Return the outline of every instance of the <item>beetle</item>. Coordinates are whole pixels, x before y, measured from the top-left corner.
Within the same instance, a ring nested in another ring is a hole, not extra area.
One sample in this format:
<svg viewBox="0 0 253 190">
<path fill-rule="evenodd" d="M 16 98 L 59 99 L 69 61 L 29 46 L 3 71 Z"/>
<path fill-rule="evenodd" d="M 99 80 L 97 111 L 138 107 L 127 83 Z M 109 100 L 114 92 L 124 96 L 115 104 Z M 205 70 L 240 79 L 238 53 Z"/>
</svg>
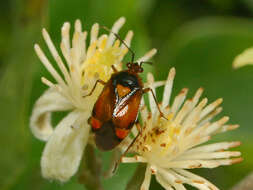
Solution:
<svg viewBox="0 0 253 190">
<path fill-rule="evenodd" d="M 135 54 L 134 53 L 117 34 L 104 27 L 108 31 L 113 33 L 129 50 L 132 54 L 131 62 L 126 63 L 127 69 L 122 71 L 118 71 L 112 64 L 113 73 L 110 79 L 106 82 L 99 79 L 95 82 L 95 84 L 89 94 L 85 95 L 84 97 L 91 95 L 95 89 L 98 83 L 105 85 L 102 91 L 94 105 L 91 116 L 88 120 L 88 122 L 91 126 L 92 130 L 95 134 L 95 141 L 96 145 L 100 150 L 107 151 L 111 150 L 117 146 L 129 133 L 134 124 L 136 123 L 140 105 L 141 99 L 144 93 L 151 91 L 161 116 L 164 117 L 159 107 L 156 99 L 154 93 L 151 88 L 145 88 L 139 74 L 143 72 L 142 64 L 150 62 L 142 62 L 138 63 L 134 61 Z M 126 151 L 126 153 L 129 148 L 134 142 L 137 137 L 136 137 Z M 140 129 L 138 129 L 139 133 L 140 135 Z"/>
</svg>

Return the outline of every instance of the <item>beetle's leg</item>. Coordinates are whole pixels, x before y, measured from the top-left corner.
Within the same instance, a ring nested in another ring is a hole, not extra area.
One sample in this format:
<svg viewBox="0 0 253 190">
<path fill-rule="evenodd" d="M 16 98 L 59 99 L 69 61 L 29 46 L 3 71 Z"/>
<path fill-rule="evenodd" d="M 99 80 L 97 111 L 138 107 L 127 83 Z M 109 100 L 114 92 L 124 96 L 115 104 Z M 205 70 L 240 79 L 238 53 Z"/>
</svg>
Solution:
<svg viewBox="0 0 253 190">
<path fill-rule="evenodd" d="M 127 148 L 123 154 L 121 156 L 120 161 L 122 158 L 122 156 L 123 158 L 135 142 L 141 133 L 142 130 L 141 129 L 140 123 L 138 122 L 137 121 L 136 126 L 139 132 L 136 137 L 135 137 L 131 143 Z"/>
<path fill-rule="evenodd" d="M 152 89 L 150 88 L 145 88 L 144 90 L 143 88 L 143 93 L 147 93 L 147 92 L 151 91 L 152 95 L 154 99 L 159 112 L 161 117 L 162 117 L 167 120 L 168 120 L 164 115 L 160 109 L 158 102 Z"/>
<path fill-rule="evenodd" d="M 107 179 L 111 177 L 112 177 L 112 176 L 115 172 L 116 168 L 115 170 L 115 165 L 118 161 L 119 157 L 120 159 L 121 153 L 119 149 L 116 149 L 113 151 L 112 152 L 109 168 L 103 173 L 104 178 Z"/>
<path fill-rule="evenodd" d="M 143 132 L 142 131 L 142 128 L 141 128 L 139 120 L 138 120 L 136 122 L 135 121 L 136 127 L 139 133 Z"/>
<path fill-rule="evenodd" d="M 140 123 L 137 121 L 136 124 L 136 126 L 139 132 L 136 137 L 135 137 L 127 148 L 124 152 L 120 157 L 119 161 L 115 163 L 115 166 L 113 170 L 113 174 L 115 172 L 117 168 L 119 163 L 121 162 L 122 158 L 126 155 L 129 150 L 133 145 L 136 141 L 137 139 L 140 135 L 142 130 L 141 129 Z"/>
<path fill-rule="evenodd" d="M 118 71 L 114 65 L 110 66 L 112 67 L 114 73 L 117 73 Z"/>
<path fill-rule="evenodd" d="M 88 96 L 92 95 L 92 94 L 96 87 L 98 83 L 102 83 L 100 84 L 104 85 L 107 83 L 99 79 L 95 82 L 95 84 L 89 94 L 82 96 L 83 98 Z"/>
</svg>

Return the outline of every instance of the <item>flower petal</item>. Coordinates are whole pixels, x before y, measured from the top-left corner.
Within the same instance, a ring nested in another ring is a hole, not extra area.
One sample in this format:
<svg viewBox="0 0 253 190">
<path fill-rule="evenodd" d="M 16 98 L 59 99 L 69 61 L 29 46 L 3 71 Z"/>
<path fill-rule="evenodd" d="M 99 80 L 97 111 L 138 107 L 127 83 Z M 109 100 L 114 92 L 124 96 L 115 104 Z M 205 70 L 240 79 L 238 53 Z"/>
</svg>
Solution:
<svg viewBox="0 0 253 190">
<path fill-rule="evenodd" d="M 226 150 L 230 148 L 233 148 L 241 145 L 241 142 L 237 141 L 232 141 L 234 142 L 222 142 L 216 143 L 205 145 L 200 146 L 189 150 L 184 154 L 193 154 L 202 152 L 206 153 L 207 152 L 216 152 L 214 151 L 218 152 Z"/>
<path fill-rule="evenodd" d="M 155 176 L 158 183 L 160 183 L 160 184 L 164 189 L 169 190 L 174 190 L 168 182 L 158 173 L 159 174 L 155 174 L 157 175 Z"/>
<path fill-rule="evenodd" d="M 193 183 L 185 182 L 201 190 L 211 190 L 209 189 L 216 190 L 220 190 L 217 187 L 207 180 L 202 177 L 198 176 L 199 175 L 193 174 L 193 173 L 183 169 L 174 169 L 175 172 L 180 176 L 184 178 L 187 178 L 191 180 L 192 182 Z"/>
<path fill-rule="evenodd" d="M 125 23 L 125 19 L 126 18 L 122 17 L 118 19 L 114 24 L 111 30 L 112 32 L 114 32 L 109 34 L 108 40 L 107 43 L 107 47 L 113 46 L 112 45 L 116 37 L 114 36 L 116 35 L 112 34 L 115 33 L 117 34 L 120 29 L 124 24 Z"/>
<path fill-rule="evenodd" d="M 173 83 L 176 72 L 174 67 L 170 69 L 169 73 L 165 86 L 163 95 L 162 108 L 164 108 L 169 105 L 171 95 L 172 91 Z"/>
<path fill-rule="evenodd" d="M 136 62 L 141 63 L 139 62 L 144 62 L 152 58 L 157 52 L 158 51 L 154 48 L 152 49 L 146 53 L 143 57 L 139 58 Z"/>
<path fill-rule="evenodd" d="M 156 98 L 156 92 L 154 86 L 153 87 L 154 81 L 154 76 L 150 73 L 147 74 L 147 79 L 149 86 L 150 89 L 152 89 L 153 93 L 150 91 L 149 91 L 148 95 L 151 112 L 153 114 L 157 112 L 158 111 L 155 99 L 154 100 L 153 94 L 154 94 Z"/>
<path fill-rule="evenodd" d="M 64 97 L 55 90 L 53 89 L 48 89 L 50 90 L 45 91 L 43 95 L 37 100 L 34 106 L 30 120 L 30 127 L 32 132 L 34 136 L 41 140 L 47 141 L 53 132 L 53 128 L 51 124 L 51 112 L 56 111 L 64 111 L 73 108 L 70 102 Z"/>
<path fill-rule="evenodd" d="M 242 53 L 235 57 L 234 61 L 233 62 L 233 66 L 234 68 L 238 68 L 246 65 L 252 65 L 253 63 L 253 48 L 249 48 L 245 50 Z"/>
<path fill-rule="evenodd" d="M 45 148 L 43 152 L 41 163 L 42 170 L 42 174 L 45 178 L 58 180 L 64 182 L 66 181 L 77 172 L 83 152 L 85 146 L 86 146 L 88 138 L 90 127 L 86 125 L 86 121 L 88 117 L 88 114 L 84 114 L 83 112 L 73 111 L 66 116 L 57 126 L 54 132 L 47 143 Z"/>
</svg>

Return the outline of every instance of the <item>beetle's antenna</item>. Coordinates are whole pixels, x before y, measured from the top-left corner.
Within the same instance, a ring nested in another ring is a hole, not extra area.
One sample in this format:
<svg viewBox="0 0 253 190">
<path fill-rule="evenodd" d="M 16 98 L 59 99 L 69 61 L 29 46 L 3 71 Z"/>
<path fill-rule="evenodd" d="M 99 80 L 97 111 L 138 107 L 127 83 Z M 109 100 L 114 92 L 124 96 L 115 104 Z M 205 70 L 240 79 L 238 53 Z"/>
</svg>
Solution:
<svg viewBox="0 0 253 190">
<path fill-rule="evenodd" d="M 135 54 L 131 48 L 129 47 L 128 46 L 124 41 L 124 40 L 121 39 L 120 36 L 109 29 L 105 26 L 102 26 L 100 27 L 111 33 L 115 35 L 116 38 L 120 40 L 120 42 L 124 44 L 131 53 L 132 54 L 131 63 L 133 63 L 134 62 Z"/>
<path fill-rule="evenodd" d="M 140 62 L 140 66 L 141 68 L 143 63 L 151 65 L 153 64 L 153 62 L 143 61 Z"/>
</svg>

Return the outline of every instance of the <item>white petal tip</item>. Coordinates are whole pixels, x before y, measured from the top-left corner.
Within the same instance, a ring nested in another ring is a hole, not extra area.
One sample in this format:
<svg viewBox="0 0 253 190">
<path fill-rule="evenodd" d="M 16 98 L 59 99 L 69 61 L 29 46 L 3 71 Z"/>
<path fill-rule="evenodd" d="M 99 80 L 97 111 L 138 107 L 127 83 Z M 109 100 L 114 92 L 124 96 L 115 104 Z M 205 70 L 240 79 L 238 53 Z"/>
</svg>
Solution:
<svg viewBox="0 0 253 190">
<path fill-rule="evenodd" d="M 125 17 L 121 17 L 117 20 L 119 21 L 115 21 L 123 24 L 124 24 L 126 20 Z"/>
<path fill-rule="evenodd" d="M 219 98 L 218 100 L 217 98 L 217 105 L 221 104 L 223 102 L 223 98 Z"/>
<path fill-rule="evenodd" d="M 91 34 L 94 38 L 94 35 L 97 39 L 97 34 L 99 30 L 99 25 L 100 24 L 96 23 L 94 24 L 93 25 L 91 30 Z"/>
<path fill-rule="evenodd" d="M 234 61 L 232 64 L 232 68 L 235 69 L 239 68 L 240 66 L 240 64 L 239 63 Z"/>
<path fill-rule="evenodd" d="M 75 22 L 75 24 L 81 25 L 81 20 L 80 19 L 76 19 Z"/>
<path fill-rule="evenodd" d="M 151 51 L 151 54 L 155 55 L 157 53 L 157 49 L 155 48 L 154 47 Z"/>
<path fill-rule="evenodd" d="M 230 125 L 230 129 L 229 127 L 230 130 L 236 129 L 240 127 L 241 126 L 237 124 L 235 125 Z"/>
<path fill-rule="evenodd" d="M 233 158 L 235 159 L 231 159 L 230 164 L 235 164 L 239 163 L 243 161 L 243 158 Z"/>
<path fill-rule="evenodd" d="M 63 28 L 67 28 L 70 27 L 70 23 L 68 22 L 64 22 L 63 27 Z"/>
<path fill-rule="evenodd" d="M 235 58 L 232 64 L 232 67 L 235 69 L 248 65 L 252 65 L 253 63 L 253 48 L 249 48 L 245 50 L 242 53 L 235 57 Z"/>
<path fill-rule="evenodd" d="M 231 153 L 231 157 L 237 157 L 241 156 L 241 152 L 237 151 Z"/>
<path fill-rule="evenodd" d="M 94 23 L 92 27 L 97 28 L 95 29 L 99 28 L 99 24 L 98 23 Z"/>
<path fill-rule="evenodd" d="M 174 68 L 175 67 L 171 68 L 169 72 L 168 79 L 171 79 L 169 80 L 174 79 L 176 73 L 176 69 Z"/>
<path fill-rule="evenodd" d="M 41 77 L 41 82 L 43 82 L 44 83 L 47 79 L 45 77 Z"/>
<path fill-rule="evenodd" d="M 219 107 L 216 109 L 217 113 L 219 113 L 224 109 L 221 107 Z"/>
<path fill-rule="evenodd" d="M 239 141 L 234 141 L 236 142 L 232 142 L 230 147 L 232 148 L 240 146 L 242 143 Z"/>
<path fill-rule="evenodd" d="M 42 50 L 41 50 L 39 45 L 37 44 L 35 44 L 34 47 L 34 49 L 36 53 L 38 56 L 38 57 L 42 56 L 43 52 L 42 54 Z"/>
<path fill-rule="evenodd" d="M 62 29 L 62 36 L 64 36 L 68 35 L 70 27 L 70 23 L 69 22 L 65 22 L 63 25 L 61 31 Z"/>
<path fill-rule="evenodd" d="M 204 105 L 208 102 L 208 98 L 204 98 L 201 102 L 202 105 Z"/>
<path fill-rule="evenodd" d="M 133 36 L 134 33 L 131 29 L 129 32 L 128 30 L 128 35 Z"/>
<path fill-rule="evenodd" d="M 180 91 L 179 95 L 185 94 L 183 95 L 187 94 L 189 89 L 188 88 L 184 88 Z"/>
<path fill-rule="evenodd" d="M 237 61 L 239 62 L 233 62 L 232 67 L 233 69 L 237 69 L 248 65 L 253 65 L 253 62 L 241 62 Z"/>
<path fill-rule="evenodd" d="M 75 31 L 77 32 L 81 32 L 82 29 L 81 22 L 78 18 L 75 22 Z"/>
<path fill-rule="evenodd" d="M 197 91 L 197 93 L 202 94 L 204 90 L 203 86 L 202 88 L 201 86 Z"/>
<path fill-rule="evenodd" d="M 34 48 L 36 51 L 39 47 L 39 46 L 36 42 L 36 44 L 34 44 Z"/>
<path fill-rule="evenodd" d="M 219 121 L 217 121 L 219 125 L 222 125 L 226 123 L 229 119 L 229 117 L 227 116 L 222 117 Z"/>
<path fill-rule="evenodd" d="M 42 34 L 47 33 L 47 30 L 44 28 L 42 28 Z"/>
</svg>

